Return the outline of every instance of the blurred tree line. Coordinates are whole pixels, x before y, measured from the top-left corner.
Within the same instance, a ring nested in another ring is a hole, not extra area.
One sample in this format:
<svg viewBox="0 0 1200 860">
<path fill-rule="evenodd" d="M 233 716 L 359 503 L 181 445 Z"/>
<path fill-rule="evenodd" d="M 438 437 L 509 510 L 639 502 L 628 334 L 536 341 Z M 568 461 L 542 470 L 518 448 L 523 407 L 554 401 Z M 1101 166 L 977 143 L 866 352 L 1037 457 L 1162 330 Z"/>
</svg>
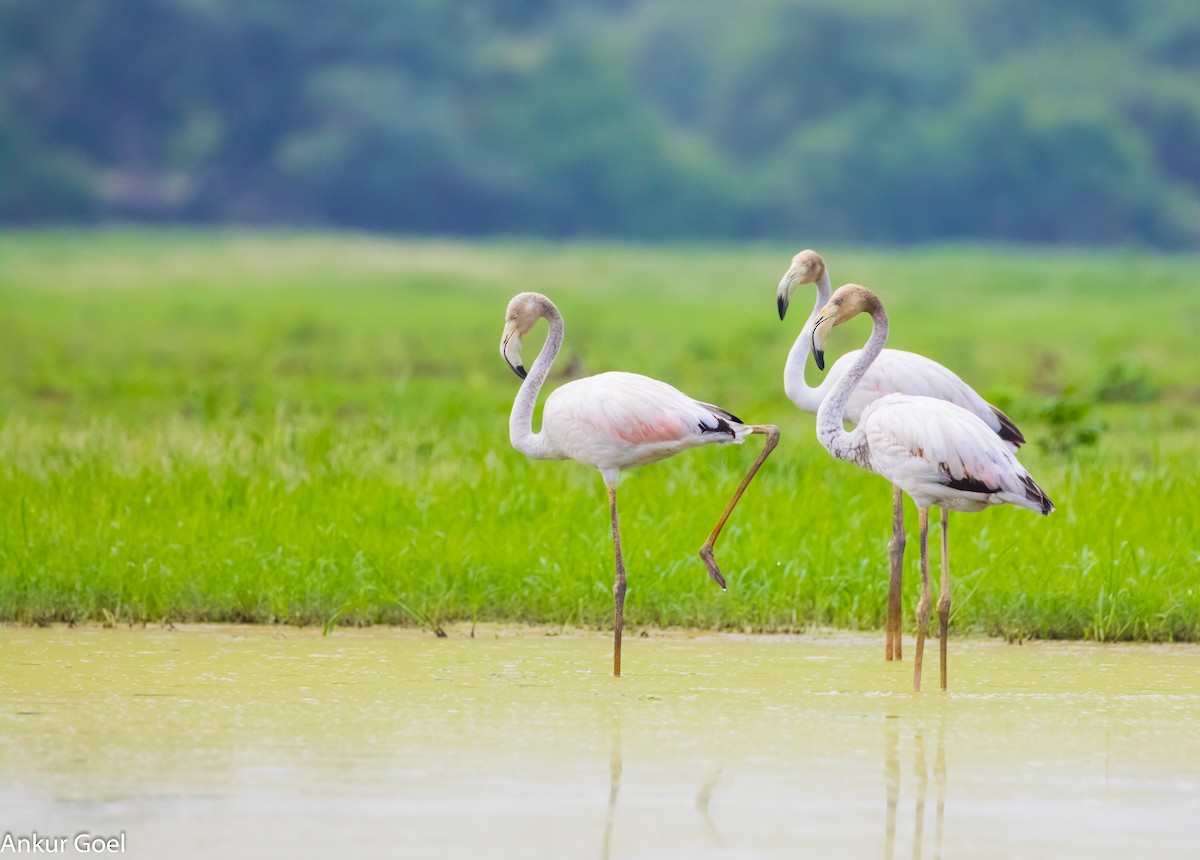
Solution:
<svg viewBox="0 0 1200 860">
<path fill-rule="evenodd" d="M 1200 247 L 1200 9 L 1195 0 L 913 0 L 904 4 L 876 0 L 477 0 L 0 0 L 0 221 L 11 224 L 109 219 L 331 225 L 418 232 L 665 237 L 768 237 L 892 241 L 971 237 L 1060 242 Z"/>
</svg>

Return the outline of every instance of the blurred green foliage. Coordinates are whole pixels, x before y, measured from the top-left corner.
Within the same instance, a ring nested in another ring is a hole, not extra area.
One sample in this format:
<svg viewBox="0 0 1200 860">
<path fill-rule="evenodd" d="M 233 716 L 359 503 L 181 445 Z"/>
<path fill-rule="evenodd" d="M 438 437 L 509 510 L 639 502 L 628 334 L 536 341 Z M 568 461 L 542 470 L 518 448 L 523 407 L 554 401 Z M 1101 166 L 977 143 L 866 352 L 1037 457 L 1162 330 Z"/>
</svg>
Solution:
<svg viewBox="0 0 1200 860">
<path fill-rule="evenodd" d="M 1051 398 L 1042 408 L 1039 415 L 1047 430 L 1037 441 L 1045 450 L 1056 455 L 1065 456 L 1079 453 L 1080 449 L 1094 447 L 1105 429 L 1103 424 L 1091 418 L 1092 406 L 1090 402 L 1079 397 L 1073 389 L 1068 389 L 1060 395 Z"/>
<path fill-rule="evenodd" d="M 1151 379 L 1148 371 L 1145 367 L 1124 362 L 1118 362 L 1107 369 L 1097 386 L 1096 395 L 1098 400 L 1108 402 L 1147 403 L 1157 400 L 1160 395 L 1160 390 Z"/>
<path fill-rule="evenodd" d="M 974 0 L 897 4 L 876 0 L 767 0 L 735 5 L 708 0 L 358 0 L 333 4 L 276 0 L 1 0 L 0 16 L 0 219 L 9 224 L 103 218 L 329 224 L 421 232 L 662 237 L 794 237 L 892 242 L 965 236 L 1068 243 L 1197 246 L 1200 235 L 1200 11 L 1192 0 Z"/>
</svg>

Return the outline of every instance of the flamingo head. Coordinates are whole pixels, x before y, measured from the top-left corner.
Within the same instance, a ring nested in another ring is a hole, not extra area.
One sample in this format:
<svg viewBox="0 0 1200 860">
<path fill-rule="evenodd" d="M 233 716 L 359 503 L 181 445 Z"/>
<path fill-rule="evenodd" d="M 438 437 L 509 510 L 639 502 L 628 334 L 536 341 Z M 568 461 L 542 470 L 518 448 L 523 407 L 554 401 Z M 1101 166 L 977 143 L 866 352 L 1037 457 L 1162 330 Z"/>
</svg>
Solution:
<svg viewBox="0 0 1200 860">
<path fill-rule="evenodd" d="M 505 318 L 505 325 L 500 346 L 501 355 L 517 375 L 524 380 L 527 374 L 522 362 L 520 351 L 522 339 L 546 313 L 546 306 L 551 304 L 545 296 L 532 292 L 524 292 L 513 297 L 509 303 Z"/>
<path fill-rule="evenodd" d="M 796 254 L 793 258 L 790 266 L 779 283 L 777 293 L 777 303 L 780 319 L 784 319 L 792 293 L 801 284 L 817 282 L 825 271 L 825 265 L 820 255 L 815 250 L 807 249 Z"/>
<path fill-rule="evenodd" d="M 834 292 L 827 303 L 816 313 L 816 320 L 812 332 L 812 353 L 818 369 L 824 370 L 824 349 L 830 330 L 864 312 L 874 316 L 882 311 L 882 304 L 876 295 L 862 286 L 855 284 L 846 284 Z"/>
</svg>

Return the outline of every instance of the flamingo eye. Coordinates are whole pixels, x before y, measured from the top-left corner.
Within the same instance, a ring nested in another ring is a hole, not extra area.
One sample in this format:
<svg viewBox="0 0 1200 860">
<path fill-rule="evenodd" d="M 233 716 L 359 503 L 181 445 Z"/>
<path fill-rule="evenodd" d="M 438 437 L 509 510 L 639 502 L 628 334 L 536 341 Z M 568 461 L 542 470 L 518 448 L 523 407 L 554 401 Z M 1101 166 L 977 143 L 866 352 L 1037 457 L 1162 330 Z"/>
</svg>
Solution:
<svg viewBox="0 0 1200 860">
<path fill-rule="evenodd" d="M 842 303 L 842 298 L 838 297 L 840 298 L 835 299 L 834 303 L 840 306 Z"/>
</svg>

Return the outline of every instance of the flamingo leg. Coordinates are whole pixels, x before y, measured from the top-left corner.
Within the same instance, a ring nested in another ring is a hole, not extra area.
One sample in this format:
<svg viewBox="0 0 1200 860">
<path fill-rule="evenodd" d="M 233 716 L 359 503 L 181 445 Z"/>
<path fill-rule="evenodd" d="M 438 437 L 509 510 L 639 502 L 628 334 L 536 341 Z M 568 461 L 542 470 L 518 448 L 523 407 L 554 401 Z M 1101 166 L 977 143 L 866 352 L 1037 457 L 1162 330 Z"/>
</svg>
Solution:
<svg viewBox="0 0 1200 860">
<path fill-rule="evenodd" d="M 941 547 L 942 573 L 940 593 L 937 608 L 940 624 L 940 674 L 941 688 L 944 692 L 947 688 L 947 648 L 948 626 L 951 603 L 949 561 L 948 532 L 948 511 L 944 506 L 941 510 Z"/>
<path fill-rule="evenodd" d="M 613 590 L 615 610 L 613 669 L 614 677 L 621 677 L 621 648 L 624 614 L 624 605 L 626 590 L 626 574 L 621 547 L 618 519 L 616 485 L 615 480 L 607 485 L 610 506 L 616 570 Z"/>
<path fill-rule="evenodd" d="M 917 618 L 918 626 L 914 664 L 914 691 L 920 691 L 923 659 L 923 652 L 931 606 L 928 572 L 928 507 L 918 506 L 920 541 L 921 593 L 917 609 Z"/>
<path fill-rule="evenodd" d="M 887 615 L 887 623 L 886 661 L 902 660 L 902 587 L 903 559 L 906 541 L 904 528 L 903 491 L 897 486 L 893 486 L 894 511 L 893 516 L 893 534 L 889 543 L 890 575 Z"/>
<path fill-rule="evenodd" d="M 764 448 L 742 480 L 714 529 L 699 552 L 700 557 L 706 566 L 712 579 L 724 589 L 726 588 L 726 581 L 719 569 L 714 556 L 715 543 L 732 511 L 759 469 L 779 442 L 779 429 L 773 425 L 750 425 L 750 434 L 764 434 L 767 438 Z"/>
</svg>

